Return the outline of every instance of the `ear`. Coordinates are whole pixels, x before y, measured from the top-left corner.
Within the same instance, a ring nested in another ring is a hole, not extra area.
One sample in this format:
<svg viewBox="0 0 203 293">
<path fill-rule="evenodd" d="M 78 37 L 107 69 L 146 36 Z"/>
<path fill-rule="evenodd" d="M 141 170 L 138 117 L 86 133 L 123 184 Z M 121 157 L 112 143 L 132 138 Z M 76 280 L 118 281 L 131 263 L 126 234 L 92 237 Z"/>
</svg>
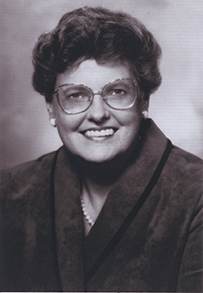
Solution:
<svg viewBox="0 0 203 293">
<path fill-rule="evenodd" d="M 149 99 L 145 100 L 146 99 L 140 99 L 139 104 L 139 109 L 141 112 L 144 111 L 148 111 L 149 105 Z"/>
<path fill-rule="evenodd" d="M 51 126 L 55 127 L 57 126 L 56 122 L 56 118 L 55 117 L 53 103 L 46 102 L 46 105 L 49 116 L 49 119 Z"/>
<path fill-rule="evenodd" d="M 54 118 L 55 118 L 54 111 L 53 103 L 51 102 L 46 102 L 46 107 L 49 115 L 49 119 Z"/>
<path fill-rule="evenodd" d="M 142 117 L 145 119 L 149 118 L 148 117 L 148 114 L 149 100 L 143 100 L 142 105 L 142 109 L 141 107 L 142 111 L 141 109 L 142 113 Z"/>
<path fill-rule="evenodd" d="M 148 100 L 144 100 L 143 103 L 143 109 L 142 107 L 143 111 L 148 111 L 149 105 L 149 98 Z"/>
</svg>

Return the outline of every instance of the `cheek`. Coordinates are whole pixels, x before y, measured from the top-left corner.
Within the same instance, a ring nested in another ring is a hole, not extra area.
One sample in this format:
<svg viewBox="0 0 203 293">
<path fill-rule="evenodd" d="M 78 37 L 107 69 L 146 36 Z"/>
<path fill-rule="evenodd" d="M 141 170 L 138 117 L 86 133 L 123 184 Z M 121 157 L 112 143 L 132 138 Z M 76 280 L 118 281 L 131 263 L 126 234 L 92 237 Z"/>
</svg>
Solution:
<svg viewBox="0 0 203 293">
<path fill-rule="evenodd" d="M 55 112 L 57 125 L 58 129 L 65 129 L 68 131 L 70 131 L 78 128 L 78 127 L 82 122 L 83 118 L 82 115 L 70 115 L 66 113 L 57 105 L 55 108 Z"/>
<path fill-rule="evenodd" d="M 75 122 L 70 120 L 72 119 L 61 119 L 57 125 L 57 127 L 58 133 L 63 143 L 67 148 L 68 149 L 72 152 L 74 152 L 74 145 L 76 140 L 75 135 L 77 128 L 78 123 L 73 123 Z"/>
<path fill-rule="evenodd" d="M 142 118 L 142 114 L 137 107 L 133 107 L 135 108 L 130 109 L 126 112 L 121 112 L 119 116 L 117 116 L 118 121 L 119 119 L 120 124 L 124 126 L 129 127 L 133 130 L 133 128 L 135 132 L 136 130 L 139 126 Z"/>
<path fill-rule="evenodd" d="M 84 119 L 85 118 L 81 115 L 69 115 L 65 113 L 61 113 L 60 110 L 56 115 L 57 127 L 59 134 L 62 139 L 62 140 L 67 139 L 68 139 L 70 135 L 77 131 Z"/>
<path fill-rule="evenodd" d="M 123 129 L 122 134 L 123 143 L 126 147 L 126 145 L 130 145 L 136 138 L 138 135 L 142 118 L 142 113 L 141 115 L 139 111 L 129 111 L 128 116 L 127 114 L 124 118 L 123 116 L 122 122 L 120 119 L 122 126 L 123 124 L 122 131 Z"/>
</svg>

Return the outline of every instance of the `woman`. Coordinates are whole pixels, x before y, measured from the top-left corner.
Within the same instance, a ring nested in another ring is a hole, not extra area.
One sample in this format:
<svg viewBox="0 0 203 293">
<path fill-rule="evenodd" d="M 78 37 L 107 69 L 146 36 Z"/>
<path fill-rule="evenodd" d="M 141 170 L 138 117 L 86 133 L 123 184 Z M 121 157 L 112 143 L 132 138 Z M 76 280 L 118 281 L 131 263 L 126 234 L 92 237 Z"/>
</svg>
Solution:
<svg viewBox="0 0 203 293">
<path fill-rule="evenodd" d="M 201 199 L 202 189 L 202 160 L 174 146 L 147 116 L 150 94 L 157 89 L 161 81 L 158 65 L 161 50 L 151 33 L 137 20 L 126 14 L 113 12 L 102 8 L 85 8 L 66 13 L 54 30 L 40 37 L 33 51 L 34 74 L 33 79 L 34 88 L 45 97 L 51 125 L 57 128 L 64 145 L 56 152 L 44 156 L 35 161 L 29 162 L 2 172 L 1 178 L 2 236 L 1 271 L 2 269 L 2 291 L 128 291 L 197 292 L 202 290 L 202 204 Z"/>
</svg>

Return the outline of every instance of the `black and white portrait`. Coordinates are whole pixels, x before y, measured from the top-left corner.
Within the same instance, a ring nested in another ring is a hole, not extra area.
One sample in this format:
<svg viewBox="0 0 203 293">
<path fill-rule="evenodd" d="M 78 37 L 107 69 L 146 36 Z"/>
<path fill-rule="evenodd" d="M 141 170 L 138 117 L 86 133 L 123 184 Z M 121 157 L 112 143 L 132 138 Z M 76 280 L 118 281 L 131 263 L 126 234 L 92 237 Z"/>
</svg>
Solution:
<svg viewBox="0 0 203 293">
<path fill-rule="evenodd" d="M 108 0 L 104 1 L 98 0 L 0 0 L 1 33 L 0 60 L 1 84 L 0 167 L 0 237 L 1 241 L 0 262 L 0 290 L 6 292 L 147 292 L 201 292 L 203 288 L 203 179 L 203 107 L 202 72 L 203 56 L 203 3 L 199 0 Z"/>
</svg>

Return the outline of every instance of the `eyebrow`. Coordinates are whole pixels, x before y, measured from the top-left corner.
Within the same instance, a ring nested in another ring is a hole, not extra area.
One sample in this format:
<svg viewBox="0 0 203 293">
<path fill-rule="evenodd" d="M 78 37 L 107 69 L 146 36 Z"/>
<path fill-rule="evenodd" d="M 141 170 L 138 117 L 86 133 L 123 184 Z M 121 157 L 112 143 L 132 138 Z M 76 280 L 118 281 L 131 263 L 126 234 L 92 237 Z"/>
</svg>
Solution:
<svg viewBox="0 0 203 293">
<path fill-rule="evenodd" d="M 92 90 L 89 86 L 83 84 L 77 83 L 79 84 L 75 83 L 66 83 L 59 85 L 55 91 L 52 93 L 54 93 L 61 87 L 67 85 L 73 85 L 82 86 L 88 88 Z M 122 79 L 117 79 L 106 84 L 102 87 L 102 89 L 108 85 L 115 82 L 125 80 L 132 80 L 134 83 L 135 84 L 137 85 L 137 83 L 135 79 L 131 78 L 120 78 Z"/>
</svg>

